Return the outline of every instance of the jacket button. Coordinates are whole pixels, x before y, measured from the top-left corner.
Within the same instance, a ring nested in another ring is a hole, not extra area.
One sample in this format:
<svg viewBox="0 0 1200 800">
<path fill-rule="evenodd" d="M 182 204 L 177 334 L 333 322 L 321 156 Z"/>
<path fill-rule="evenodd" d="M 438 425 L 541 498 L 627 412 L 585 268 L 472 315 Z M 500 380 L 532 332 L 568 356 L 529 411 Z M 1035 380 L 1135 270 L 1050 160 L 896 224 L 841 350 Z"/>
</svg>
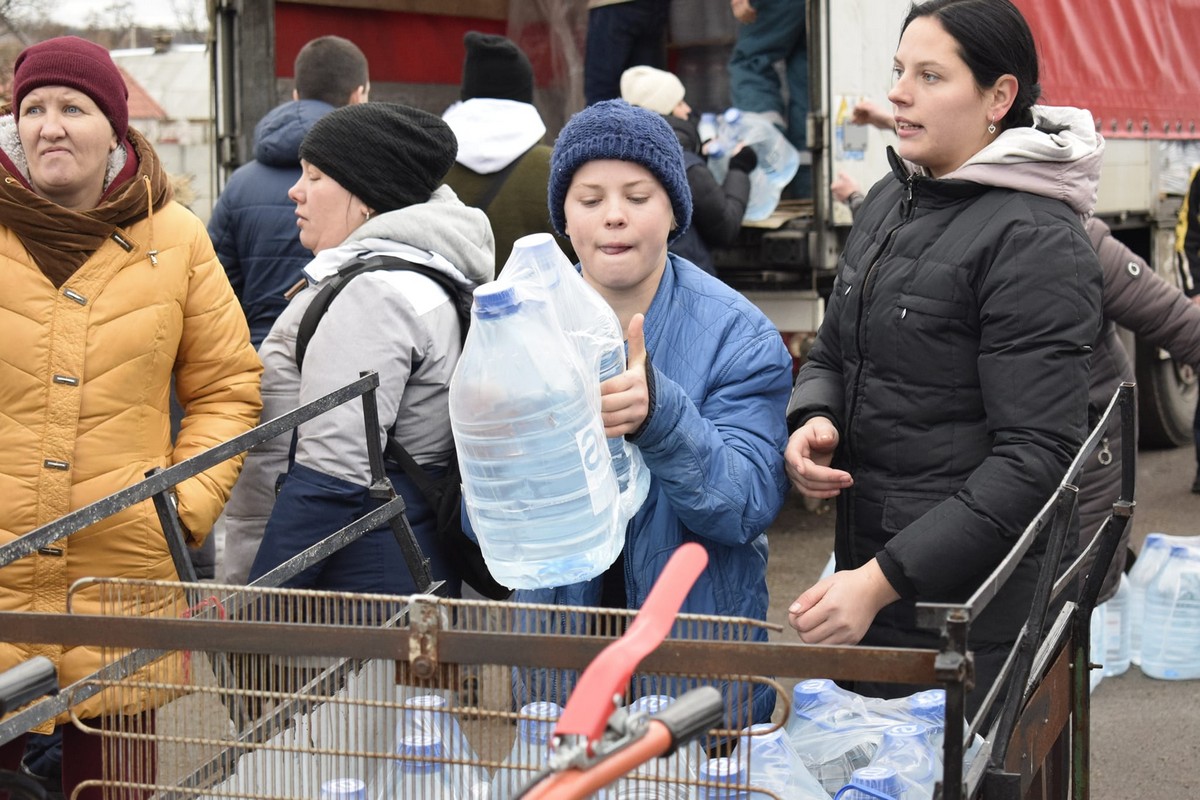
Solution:
<svg viewBox="0 0 1200 800">
<path fill-rule="evenodd" d="M 44 467 L 50 469 L 65 470 L 69 470 L 71 465 L 66 461 L 51 459 L 44 459 Z"/>
<path fill-rule="evenodd" d="M 79 379 L 74 377 L 60 374 L 55 374 L 52 379 L 54 383 L 69 386 L 78 386 L 80 382 Z"/>
</svg>

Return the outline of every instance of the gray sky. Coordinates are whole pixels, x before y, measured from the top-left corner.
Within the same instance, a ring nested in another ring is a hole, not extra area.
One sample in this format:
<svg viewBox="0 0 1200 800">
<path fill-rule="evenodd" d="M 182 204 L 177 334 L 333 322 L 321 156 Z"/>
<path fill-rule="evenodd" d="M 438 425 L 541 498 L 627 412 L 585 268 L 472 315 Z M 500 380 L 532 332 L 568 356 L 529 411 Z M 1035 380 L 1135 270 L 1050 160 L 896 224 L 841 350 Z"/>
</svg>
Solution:
<svg viewBox="0 0 1200 800">
<path fill-rule="evenodd" d="M 176 3 L 169 0 L 128 0 L 138 24 L 148 27 L 162 26 L 175 27 L 178 19 L 175 9 Z M 59 21 L 79 23 L 86 22 L 91 14 L 98 11 L 102 13 L 113 4 L 109 0 L 55 0 L 49 4 L 51 17 Z M 187 0 L 191 8 L 197 9 L 197 19 L 204 20 L 204 0 Z"/>
</svg>

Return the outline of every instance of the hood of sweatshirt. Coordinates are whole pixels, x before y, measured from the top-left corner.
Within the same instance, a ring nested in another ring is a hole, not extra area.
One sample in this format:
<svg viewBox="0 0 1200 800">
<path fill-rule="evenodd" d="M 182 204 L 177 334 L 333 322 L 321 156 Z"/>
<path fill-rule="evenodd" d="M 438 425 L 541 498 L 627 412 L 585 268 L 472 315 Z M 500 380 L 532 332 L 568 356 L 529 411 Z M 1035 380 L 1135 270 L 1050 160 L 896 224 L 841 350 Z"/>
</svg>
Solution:
<svg viewBox="0 0 1200 800">
<path fill-rule="evenodd" d="M 450 106 L 443 115 L 443 119 L 452 130 L 458 141 L 457 162 L 477 173 L 491 174 L 499 171 L 540 142 L 547 129 L 534 105 L 517 101 L 492 98 L 473 98 L 466 101 L 457 102 Z"/>
<path fill-rule="evenodd" d="M 1060 200 L 1082 217 L 1088 216 L 1095 206 L 1105 143 L 1102 136 L 1095 130 L 1094 120 L 1088 111 L 1069 107 L 1033 106 L 1034 127 L 1022 127 L 1005 130 L 957 169 L 942 177 L 1023 191 Z"/>
<path fill-rule="evenodd" d="M 296 100 L 277 106 L 260 120 L 255 129 L 255 159 L 262 164 L 274 167 L 296 167 L 300 164 L 299 147 L 304 137 L 318 119 L 335 109 L 332 105 L 316 100 Z"/>
<path fill-rule="evenodd" d="M 434 192 L 429 201 L 388 212 L 369 219 L 353 231 L 341 245 L 321 251 L 303 270 L 309 282 L 315 284 L 351 260 L 376 255 L 392 255 L 436 267 L 460 284 L 473 287 L 492 280 L 495 272 L 495 241 L 487 216 L 481 210 L 464 205 L 450 187 L 442 185 Z"/>
</svg>

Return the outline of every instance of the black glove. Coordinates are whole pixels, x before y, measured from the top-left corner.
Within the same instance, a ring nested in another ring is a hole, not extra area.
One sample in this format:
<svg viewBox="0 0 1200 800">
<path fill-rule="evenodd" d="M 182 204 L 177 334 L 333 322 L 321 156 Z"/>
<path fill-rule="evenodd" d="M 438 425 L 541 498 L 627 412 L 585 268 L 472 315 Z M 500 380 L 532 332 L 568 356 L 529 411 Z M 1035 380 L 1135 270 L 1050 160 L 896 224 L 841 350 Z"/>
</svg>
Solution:
<svg viewBox="0 0 1200 800">
<path fill-rule="evenodd" d="M 758 159 L 755 150 L 749 146 L 744 146 L 737 153 L 730 158 L 729 165 L 729 169 L 737 169 L 747 173 L 751 172 L 757 165 Z"/>
</svg>

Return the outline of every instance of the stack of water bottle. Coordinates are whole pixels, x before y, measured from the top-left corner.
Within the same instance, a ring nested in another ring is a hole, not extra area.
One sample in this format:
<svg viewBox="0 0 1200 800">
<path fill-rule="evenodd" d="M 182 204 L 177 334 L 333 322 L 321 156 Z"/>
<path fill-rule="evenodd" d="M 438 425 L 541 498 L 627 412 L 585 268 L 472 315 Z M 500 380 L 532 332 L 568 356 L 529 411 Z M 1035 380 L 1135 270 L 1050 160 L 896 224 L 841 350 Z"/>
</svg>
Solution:
<svg viewBox="0 0 1200 800">
<path fill-rule="evenodd" d="M 594 578 L 614 562 L 624 543 L 625 526 L 647 496 L 650 477 L 637 449 L 620 436 L 606 440 L 600 414 L 599 382 L 625 370 L 624 336 L 613 310 L 582 278 L 548 233 L 519 238 L 500 278 L 475 290 L 470 331 L 450 386 L 449 410 L 463 483 L 464 506 L 490 572 L 501 584 L 518 590 L 562 586 Z"/>
<path fill-rule="evenodd" d="M 1200 536 L 1182 537 L 1150 532 L 1131 571 L 1124 579 L 1127 623 L 1121 623 L 1120 630 L 1127 628 L 1129 633 L 1108 641 L 1108 658 L 1113 662 L 1110 669 L 1106 664 L 1106 674 L 1118 674 L 1132 661 L 1149 677 L 1170 680 L 1200 679 Z M 1114 605 L 1122 596 L 1121 590 L 1107 603 L 1110 627 Z"/>
<path fill-rule="evenodd" d="M 702 114 L 699 128 L 701 140 L 706 142 L 705 149 L 709 167 L 719 183 L 723 182 L 728 169 L 728 162 L 739 143 L 754 149 L 759 163 L 750 174 L 750 193 L 743 221 L 761 221 L 770 216 L 778 205 L 784 188 L 793 180 L 800 165 L 801 155 L 787 140 L 776 126 L 764 115 L 735 108 L 729 108 L 719 115 L 709 112 Z"/>
</svg>

